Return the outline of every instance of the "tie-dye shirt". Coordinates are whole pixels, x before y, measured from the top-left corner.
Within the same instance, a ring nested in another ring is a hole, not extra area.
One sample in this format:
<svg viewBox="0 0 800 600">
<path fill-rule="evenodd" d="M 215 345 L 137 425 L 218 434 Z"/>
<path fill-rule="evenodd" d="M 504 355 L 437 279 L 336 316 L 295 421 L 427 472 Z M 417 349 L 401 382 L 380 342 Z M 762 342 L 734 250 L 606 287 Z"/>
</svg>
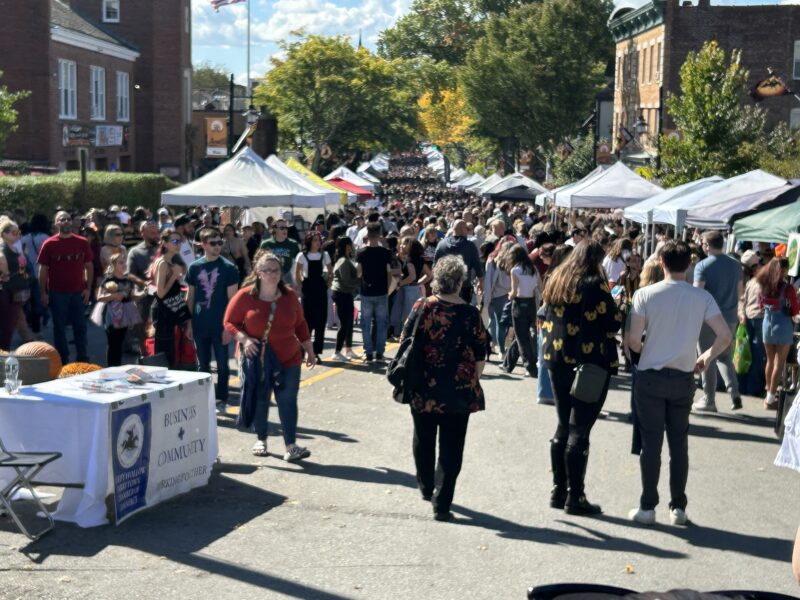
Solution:
<svg viewBox="0 0 800 600">
<path fill-rule="evenodd" d="M 228 302 L 227 288 L 231 285 L 239 285 L 239 273 L 235 265 L 224 257 L 220 257 L 210 262 L 204 257 L 193 262 L 189 267 L 186 278 L 187 284 L 194 287 L 194 304 L 191 308 L 192 314 L 192 325 L 194 333 L 217 334 L 222 333 L 223 325 L 223 318 Z"/>
</svg>

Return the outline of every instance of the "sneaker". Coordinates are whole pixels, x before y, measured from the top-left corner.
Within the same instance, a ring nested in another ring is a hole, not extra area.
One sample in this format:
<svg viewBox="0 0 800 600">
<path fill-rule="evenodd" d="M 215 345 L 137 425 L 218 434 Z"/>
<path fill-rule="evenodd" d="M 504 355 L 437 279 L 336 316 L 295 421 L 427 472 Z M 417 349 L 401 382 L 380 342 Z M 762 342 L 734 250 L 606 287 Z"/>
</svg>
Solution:
<svg viewBox="0 0 800 600">
<path fill-rule="evenodd" d="M 384 355 L 382 354 L 377 354 L 375 358 L 376 361 L 379 362 L 385 362 L 386 360 Z"/>
<path fill-rule="evenodd" d="M 366 363 L 370 363 L 373 362 L 374 359 L 373 354 L 369 353 L 366 353 L 364 360 Z"/>
<path fill-rule="evenodd" d="M 634 508 L 629 513 L 629 518 L 634 521 L 641 524 L 646 525 L 652 525 L 656 523 L 656 517 L 655 510 L 647 510 L 640 508 Z"/>
<path fill-rule="evenodd" d="M 731 410 L 738 410 L 742 409 L 742 402 L 741 397 L 737 396 L 736 397 L 732 397 L 731 404 Z"/>
<path fill-rule="evenodd" d="M 555 405 L 554 399 L 553 398 L 541 397 L 537 397 L 536 403 L 542 405 Z"/>
<path fill-rule="evenodd" d="M 699 412 L 718 413 L 717 409 L 714 403 L 709 403 L 705 398 L 701 398 L 692 404 L 692 412 Z"/>
<path fill-rule="evenodd" d="M 351 349 L 352 350 L 347 350 L 344 354 L 347 359 L 352 360 L 358 360 L 362 358 L 362 355 L 360 355 L 355 352 Z"/>
<path fill-rule="evenodd" d="M 448 522 L 453 520 L 454 516 L 452 512 L 446 511 L 448 512 L 434 512 L 434 520 L 442 522 Z"/>
<path fill-rule="evenodd" d="M 227 403 L 224 401 L 217 401 L 216 404 L 216 414 L 225 414 L 227 407 Z"/>
<path fill-rule="evenodd" d="M 300 446 L 295 445 L 283 455 L 283 460 L 289 462 L 293 462 L 301 460 L 310 457 L 311 453 L 308 449 Z"/>
<path fill-rule="evenodd" d="M 670 520 L 673 525 L 684 526 L 688 525 L 689 521 L 687 516 L 684 510 L 679 508 L 674 508 L 670 510 Z"/>
<path fill-rule="evenodd" d="M 329 360 L 333 361 L 342 362 L 348 362 L 349 360 L 345 355 L 340 352 L 335 352 L 330 358 Z"/>
</svg>

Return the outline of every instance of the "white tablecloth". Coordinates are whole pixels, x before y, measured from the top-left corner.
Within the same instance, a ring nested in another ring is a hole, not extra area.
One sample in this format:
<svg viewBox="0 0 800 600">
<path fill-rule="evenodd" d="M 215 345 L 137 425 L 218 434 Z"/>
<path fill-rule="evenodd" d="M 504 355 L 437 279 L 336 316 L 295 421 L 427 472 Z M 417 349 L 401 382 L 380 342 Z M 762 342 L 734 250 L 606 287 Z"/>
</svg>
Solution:
<svg viewBox="0 0 800 600">
<path fill-rule="evenodd" d="M 203 405 L 208 407 L 208 432 L 204 437 L 207 441 L 208 475 L 218 454 L 218 446 L 214 392 L 209 374 L 183 371 L 168 371 L 166 384 L 149 383 L 144 386 L 110 392 L 90 392 L 79 387 L 80 380 L 97 379 L 97 373 L 49 382 L 23 389 L 20 395 L 10 396 L 3 390 L 0 394 L 0 437 L 8 449 L 14 451 L 59 451 L 63 457 L 51 463 L 35 478 L 40 482 L 58 484 L 79 484 L 83 488 L 66 488 L 54 514 L 55 519 L 73 522 L 82 527 L 91 527 L 108 523 L 106 499 L 113 491 L 110 417 L 113 409 L 147 403 L 169 410 L 170 405 L 179 406 L 190 398 L 199 401 L 198 394 L 204 397 Z M 8 473 L 0 472 L 0 483 L 8 480 Z M 197 484 L 177 487 L 177 494 Z"/>
</svg>

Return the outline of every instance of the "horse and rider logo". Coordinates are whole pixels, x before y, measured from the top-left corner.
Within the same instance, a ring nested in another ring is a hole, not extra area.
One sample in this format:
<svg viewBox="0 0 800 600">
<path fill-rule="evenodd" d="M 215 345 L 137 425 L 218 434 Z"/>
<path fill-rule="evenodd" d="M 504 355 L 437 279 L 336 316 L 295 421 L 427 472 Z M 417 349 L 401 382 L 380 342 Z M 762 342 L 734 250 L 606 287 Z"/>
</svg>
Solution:
<svg viewBox="0 0 800 600">
<path fill-rule="evenodd" d="M 116 452 L 117 458 L 121 466 L 126 469 L 132 467 L 138 460 L 142 451 L 142 443 L 144 439 L 144 426 L 139 415 L 134 413 L 126 417 L 120 427 L 116 442 Z"/>
</svg>

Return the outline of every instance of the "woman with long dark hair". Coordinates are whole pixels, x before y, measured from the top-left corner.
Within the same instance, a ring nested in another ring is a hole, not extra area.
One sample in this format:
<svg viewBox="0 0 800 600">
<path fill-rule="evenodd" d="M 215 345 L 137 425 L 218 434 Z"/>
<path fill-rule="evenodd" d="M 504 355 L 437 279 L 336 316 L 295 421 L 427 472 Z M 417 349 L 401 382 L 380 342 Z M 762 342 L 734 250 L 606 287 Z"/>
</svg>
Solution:
<svg viewBox="0 0 800 600">
<path fill-rule="evenodd" d="M 319 361 L 324 347 L 324 339 L 327 316 L 328 284 L 332 277 L 332 262 L 328 253 L 321 250 L 322 238 L 318 231 L 310 231 L 305 238 L 303 251 L 297 255 L 295 266 L 295 283 L 301 287 L 302 293 L 302 304 L 306 322 L 313 333 L 313 349 Z"/>
<path fill-rule="evenodd" d="M 793 286 L 786 281 L 789 266 L 788 259 L 775 257 L 760 270 L 756 279 L 761 288 L 759 303 L 764 309 L 762 332 L 766 358 L 765 379 L 766 377 L 767 394 L 763 407 L 770 410 L 778 409 L 777 393 L 787 356 L 793 340 L 793 319 L 800 311 L 796 292 Z"/>
<path fill-rule="evenodd" d="M 604 253 L 601 245 L 595 242 L 584 241 L 579 243 L 562 264 L 553 272 L 544 289 L 543 300 L 547 307 L 543 324 L 543 359 L 549 370 L 557 409 L 558 423 L 554 437 L 551 441 L 551 460 L 554 482 L 550 503 L 551 507 L 565 509 L 568 514 L 588 515 L 601 513 L 601 508 L 587 501 L 584 491 L 584 480 L 589 452 L 589 435 L 607 396 L 610 375 L 619 367 L 615 335 L 620 329 L 622 318 L 610 293 L 602 265 Z M 574 397 L 571 392 L 576 376 L 576 367 L 590 363 L 607 371 L 597 402 L 587 402 Z"/>
<path fill-rule="evenodd" d="M 632 252 L 632 241 L 628 238 L 620 238 L 614 242 L 607 254 L 601 263 L 608 281 L 614 284 L 618 283 L 621 275 L 625 269 L 627 260 Z"/>
<path fill-rule="evenodd" d="M 335 263 L 333 269 L 332 300 L 335 305 L 339 323 L 333 360 L 341 361 L 357 359 L 361 357 L 353 351 L 354 305 L 354 297 L 360 290 L 360 279 L 357 266 L 353 259 L 353 241 L 348 237 L 339 237 L 336 242 Z"/>
<path fill-rule="evenodd" d="M 151 266 L 150 277 L 156 289 L 153 308 L 153 322 L 155 330 L 154 343 L 154 351 L 158 353 L 162 352 L 166 355 L 170 368 L 176 368 L 177 358 L 175 354 L 175 342 L 176 328 L 180 328 L 187 339 L 192 339 L 191 315 L 181 285 L 180 280 L 187 270 L 178 253 L 183 240 L 182 235 L 167 227 L 161 234 L 160 247 Z"/>
<path fill-rule="evenodd" d="M 399 240 L 398 255 L 401 266 L 401 272 L 394 304 L 390 319 L 394 331 L 400 332 L 415 303 L 422 295 L 421 287 L 431 280 L 431 270 L 424 260 L 424 248 L 420 242 L 410 237 L 403 237 Z"/>
</svg>

